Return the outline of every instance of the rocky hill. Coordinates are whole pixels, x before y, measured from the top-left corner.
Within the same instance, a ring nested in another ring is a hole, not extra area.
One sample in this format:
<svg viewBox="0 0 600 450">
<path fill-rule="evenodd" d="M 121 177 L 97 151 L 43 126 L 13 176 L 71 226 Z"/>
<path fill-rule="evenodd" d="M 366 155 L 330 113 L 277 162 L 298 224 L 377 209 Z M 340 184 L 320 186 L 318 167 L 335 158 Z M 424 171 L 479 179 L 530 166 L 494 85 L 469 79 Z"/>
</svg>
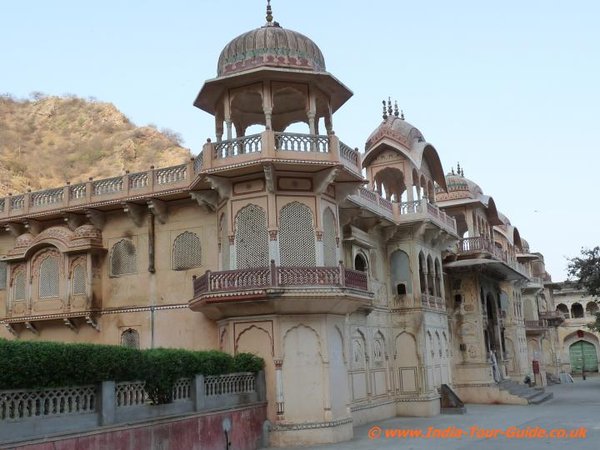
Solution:
<svg viewBox="0 0 600 450">
<path fill-rule="evenodd" d="M 154 126 L 137 127 L 113 105 L 75 97 L 46 97 L 41 94 L 33 94 L 31 100 L 16 100 L 7 95 L 0 96 L 0 195 L 61 186 L 67 181 L 74 183 L 86 180 L 90 177 L 96 179 L 120 175 L 126 170 L 132 172 L 146 170 L 152 165 L 162 167 L 183 163 L 189 159 L 190 151 L 180 145 L 181 139 L 177 134 L 169 130 L 158 131 Z"/>
</svg>

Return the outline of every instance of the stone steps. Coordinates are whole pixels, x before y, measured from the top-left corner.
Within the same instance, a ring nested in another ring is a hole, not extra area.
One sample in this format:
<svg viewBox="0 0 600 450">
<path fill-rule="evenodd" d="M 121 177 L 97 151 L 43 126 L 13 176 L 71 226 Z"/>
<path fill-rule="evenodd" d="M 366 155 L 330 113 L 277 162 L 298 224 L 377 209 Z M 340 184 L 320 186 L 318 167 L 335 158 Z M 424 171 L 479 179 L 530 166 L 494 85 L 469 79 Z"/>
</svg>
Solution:
<svg viewBox="0 0 600 450">
<path fill-rule="evenodd" d="M 512 395 L 526 400 L 530 404 L 539 404 L 552 398 L 554 394 L 546 392 L 543 388 L 532 388 L 526 385 L 517 383 L 511 380 L 504 380 L 497 384 L 500 389 L 506 391 Z"/>
</svg>

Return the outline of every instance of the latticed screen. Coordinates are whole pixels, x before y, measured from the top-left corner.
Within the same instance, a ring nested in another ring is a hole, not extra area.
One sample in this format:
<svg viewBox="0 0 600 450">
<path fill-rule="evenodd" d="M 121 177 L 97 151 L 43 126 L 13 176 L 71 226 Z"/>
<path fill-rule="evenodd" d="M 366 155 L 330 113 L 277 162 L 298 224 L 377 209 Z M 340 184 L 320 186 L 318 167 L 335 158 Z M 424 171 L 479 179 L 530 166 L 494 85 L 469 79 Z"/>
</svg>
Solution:
<svg viewBox="0 0 600 450">
<path fill-rule="evenodd" d="M 136 330 L 132 329 L 127 329 L 122 333 L 121 338 L 121 345 L 128 348 L 139 349 L 139 334 Z"/>
<path fill-rule="evenodd" d="M 201 245 L 199 237 L 194 233 L 186 231 L 176 237 L 173 245 L 172 258 L 172 266 L 173 270 L 186 270 L 192 268 L 201 266 Z"/>
<path fill-rule="evenodd" d="M 323 241 L 324 263 L 325 266 L 333 266 L 337 265 L 336 245 L 335 218 L 333 213 L 330 208 L 326 208 L 323 217 Z"/>
<path fill-rule="evenodd" d="M 111 275 L 117 276 L 120 275 L 133 274 L 137 272 L 136 249 L 133 243 L 130 240 L 124 239 L 114 245 L 111 252 Z"/>
<path fill-rule="evenodd" d="M 279 236 L 280 260 L 282 266 L 316 266 L 315 241 L 315 236 L 311 210 L 307 206 L 297 202 L 293 202 L 283 207 L 280 213 Z"/>
<path fill-rule="evenodd" d="M 73 269 L 72 280 L 72 295 L 86 295 L 86 275 L 85 270 L 83 266 L 79 264 Z"/>
<path fill-rule="evenodd" d="M 5 262 L 0 262 L 0 290 L 5 289 L 6 289 L 7 279 L 7 263 Z"/>
<path fill-rule="evenodd" d="M 266 215 L 263 209 L 255 205 L 248 205 L 239 212 L 236 219 L 236 264 L 238 269 L 258 267 L 267 267 L 269 264 L 269 236 L 266 223 Z"/>
<path fill-rule="evenodd" d="M 39 274 L 39 297 L 44 298 L 59 297 L 59 283 L 60 279 L 59 274 L 59 264 L 60 258 L 56 256 L 49 256 L 44 259 L 40 265 Z"/>
<path fill-rule="evenodd" d="M 25 291 L 25 275 L 23 271 L 19 271 L 21 272 L 17 273 L 14 279 L 14 300 L 26 300 Z"/>
</svg>

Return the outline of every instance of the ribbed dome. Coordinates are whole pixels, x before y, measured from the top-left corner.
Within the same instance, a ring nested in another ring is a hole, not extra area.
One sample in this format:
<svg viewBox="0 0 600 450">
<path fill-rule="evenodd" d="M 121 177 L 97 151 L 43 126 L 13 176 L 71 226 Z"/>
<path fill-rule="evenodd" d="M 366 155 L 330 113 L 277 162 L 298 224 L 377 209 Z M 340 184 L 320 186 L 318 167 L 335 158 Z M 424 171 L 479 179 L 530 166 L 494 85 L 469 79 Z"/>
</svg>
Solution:
<svg viewBox="0 0 600 450">
<path fill-rule="evenodd" d="M 442 193 L 438 193 L 438 199 L 441 199 L 440 195 L 446 195 L 450 199 L 459 199 L 463 198 L 478 199 L 483 195 L 483 192 L 479 185 L 461 175 L 447 175 L 446 179 L 448 190 L 448 194 Z"/>
<path fill-rule="evenodd" d="M 261 66 L 288 68 L 321 72 L 326 70 L 323 54 L 316 44 L 310 39 L 300 33 L 282 28 L 277 23 L 269 24 L 262 27 L 245 33 L 237 37 L 225 46 L 219 57 L 217 72 L 218 76 L 223 76 L 252 69 Z"/>
<path fill-rule="evenodd" d="M 413 141 L 421 142 L 425 141 L 424 137 L 418 129 L 402 118 L 394 115 L 390 115 L 381 123 L 369 137 L 365 145 L 365 151 L 368 152 L 375 143 L 381 138 L 385 136 L 396 140 L 401 144 L 410 149 L 412 145 Z"/>
</svg>

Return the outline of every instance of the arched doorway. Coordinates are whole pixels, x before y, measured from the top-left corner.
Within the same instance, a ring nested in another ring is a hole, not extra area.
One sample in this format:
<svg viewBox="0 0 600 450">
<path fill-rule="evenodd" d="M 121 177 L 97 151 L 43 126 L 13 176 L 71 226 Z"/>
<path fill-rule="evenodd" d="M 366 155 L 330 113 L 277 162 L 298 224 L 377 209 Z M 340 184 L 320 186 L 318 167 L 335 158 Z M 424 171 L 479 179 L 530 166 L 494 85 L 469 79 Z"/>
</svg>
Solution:
<svg viewBox="0 0 600 450">
<path fill-rule="evenodd" d="M 595 346 L 591 343 L 583 340 L 580 340 L 570 345 L 569 352 L 572 373 L 593 372 L 598 372 L 598 358 Z"/>
</svg>

